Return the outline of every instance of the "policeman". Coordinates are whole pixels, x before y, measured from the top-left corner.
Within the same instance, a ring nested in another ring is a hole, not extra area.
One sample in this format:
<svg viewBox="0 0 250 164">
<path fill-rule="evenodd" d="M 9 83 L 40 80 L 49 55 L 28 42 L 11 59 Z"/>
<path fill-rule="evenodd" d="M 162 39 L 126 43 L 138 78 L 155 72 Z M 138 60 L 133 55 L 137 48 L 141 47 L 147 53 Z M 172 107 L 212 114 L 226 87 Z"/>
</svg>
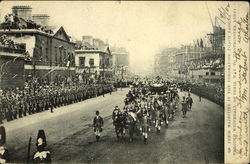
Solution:
<svg viewBox="0 0 250 164">
<path fill-rule="evenodd" d="M 103 129 L 104 122 L 102 117 L 100 115 L 99 117 L 99 112 L 97 109 L 96 114 L 96 115 L 93 120 L 93 124 L 94 130 L 96 137 L 96 141 L 99 141 L 101 134 L 101 133 Z"/>
</svg>

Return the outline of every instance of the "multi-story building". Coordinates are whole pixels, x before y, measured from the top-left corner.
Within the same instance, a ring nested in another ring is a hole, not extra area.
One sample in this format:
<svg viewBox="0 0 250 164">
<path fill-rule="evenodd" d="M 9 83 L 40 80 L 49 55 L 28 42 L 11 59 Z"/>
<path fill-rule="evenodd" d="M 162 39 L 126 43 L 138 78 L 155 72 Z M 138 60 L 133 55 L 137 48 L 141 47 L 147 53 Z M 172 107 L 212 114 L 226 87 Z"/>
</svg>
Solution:
<svg viewBox="0 0 250 164">
<path fill-rule="evenodd" d="M 108 44 L 105 43 L 99 39 L 93 39 L 93 37 L 83 37 L 83 41 L 79 49 L 75 49 L 75 53 L 76 73 L 84 76 L 88 76 L 93 75 L 103 77 L 105 78 L 112 77 L 112 55 Z"/>
<path fill-rule="evenodd" d="M 61 83 L 67 79 L 69 81 L 71 76 L 75 75 L 75 45 L 65 31 L 63 27 L 56 29 L 48 31 L 42 30 L 41 25 L 38 26 L 36 23 L 28 21 L 31 17 L 31 8 L 26 6 L 27 7 L 13 6 L 12 11 L 14 16 L 14 20 L 11 24 L 13 28 L 7 30 L 3 29 L 0 30 L 0 34 L 8 36 L 12 40 L 17 43 L 22 43 L 26 50 L 26 54 L 30 57 L 25 60 L 24 68 L 24 72 L 25 80 L 29 80 L 29 77 L 33 77 L 37 78 L 39 83 L 47 83 L 52 82 Z M 36 18 L 36 21 L 43 23 L 48 21 L 48 17 L 46 16 L 43 18 Z M 21 22 L 26 26 L 18 26 Z M 4 22 L 2 24 L 7 24 L 11 22 Z M 24 8 L 22 10 L 19 8 Z M 19 29 L 14 28 L 19 27 Z"/>
<path fill-rule="evenodd" d="M 123 47 L 111 47 L 112 54 L 113 60 L 113 68 L 114 74 L 115 74 L 117 78 L 123 78 L 128 75 L 130 71 L 129 68 L 130 64 L 129 66 L 129 54 L 125 48 Z"/>
<path fill-rule="evenodd" d="M 31 57 L 25 61 L 24 70 L 25 74 L 29 77 L 36 77 L 40 83 L 45 82 L 47 83 L 53 81 L 61 83 L 67 77 L 75 74 L 74 62 L 75 54 L 75 50 L 74 43 L 70 42 L 69 38 L 65 31 L 63 27 L 60 27 L 57 32 L 53 35 L 40 31 L 36 29 L 30 29 L 12 30 L 8 31 L 0 30 L 0 34 L 4 34 L 6 35 L 15 42 L 25 44 L 26 48 L 26 52 Z"/>
</svg>

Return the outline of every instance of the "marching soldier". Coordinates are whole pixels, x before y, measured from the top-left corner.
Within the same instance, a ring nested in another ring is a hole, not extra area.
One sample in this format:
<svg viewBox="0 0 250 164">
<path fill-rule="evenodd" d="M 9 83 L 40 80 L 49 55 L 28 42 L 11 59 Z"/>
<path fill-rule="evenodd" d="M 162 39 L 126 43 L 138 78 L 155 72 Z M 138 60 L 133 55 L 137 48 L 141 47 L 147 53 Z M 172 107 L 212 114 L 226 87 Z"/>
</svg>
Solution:
<svg viewBox="0 0 250 164">
<path fill-rule="evenodd" d="M 186 100 L 187 102 L 188 109 L 191 111 L 192 106 L 193 102 L 193 100 L 191 96 L 190 95 L 189 93 L 188 96 Z"/>
<path fill-rule="evenodd" d="M 186 117 L 187 109 L 187 105 L 186 101 L 185 96 L 183 96 L 182 105 L 183 118 Z"/>
<path fill-rule="evenodd" d="M 103 129 L 104 122 L 102 117 L 100 116 L 99 115 L 99 111 L 96 111 L 96 115 L 93 120 L 93 124 L 94 130 L 96 137 L 96 141 L 99 141 L 101 134 L 101 133 Z"/>
<path fill-rule="evenodd" d="M 144 144 L 147 144 L 148 133 L 149 129 L 149 122 L 147 110 L 145 110 L 143 114 L 142 121 L 142 134 L 144 138 Z"/>
</svg>

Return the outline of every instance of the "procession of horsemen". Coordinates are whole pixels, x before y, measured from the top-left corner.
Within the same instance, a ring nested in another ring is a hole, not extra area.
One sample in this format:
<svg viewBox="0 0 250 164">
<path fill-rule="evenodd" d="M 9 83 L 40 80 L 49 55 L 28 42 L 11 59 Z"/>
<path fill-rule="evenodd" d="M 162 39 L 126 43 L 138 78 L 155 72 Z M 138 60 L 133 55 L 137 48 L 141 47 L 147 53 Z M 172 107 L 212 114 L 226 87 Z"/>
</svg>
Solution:
<svg viewBox="0 0 250 164">
<path fill-rule="evenodd" d="M 138 81 L 133 84 L 128 92 L 124 101 L 124 106 L 122 109 L 115 105 L 112 115 L 113 124 L 115 128 L 115 132 L 118 139 L 124 139 L 126 135 L 128 135 L 130 143 L 133 139 L 134 134 L 137 136 L 142 135 L 144 140 L 144 144 L 148 143 L 147 139 L 148 139 L 149 132 L 154 130 L 156 133 L 160 133 L 162 126 L 168 127 L 169 121 L 173 121 L 177 110 L 179 109 L 179 105 L 181 104 L 181 109 L 183 118 L 185 118 L 188 111 L 192 109 L 193 100 L 190 94 L 190 90 L 186 89 L 188 90 L 187 96 L 186 94 L 180 99 L 178 92 L 179 85 L 175 82 L 164 81 L 159 79 L 154 81 Z M 101 132 L 102 132 L 104 123 L 102 117 L 99 115 L 99 111 L 96 111 L 96 116 L 93 122 L 94 129 L 96 136 L 97 142 L 100 138 Z"/>
<path fill-rule="evenodd" d="M 112 115 L 113 124 L 115 133 L 118 140 L 122 139 L 123 140 L 128 138 L 131 143 L 135 136 L 143 136 L 144 145 L 148 143 L 148 136 L 153 132 L 160 133 L 163 127 L 167 128 L 169 125 L 169 121 L 174 121 L 175 116 L 178 109 L 181 109 L 181 115 L 185 118 L 189 110 L 191 110 L 193 101 L 190 95 L 190 89 L 185 88 L 186 92 L 183 97 L 180 97 L 178 91 L 180 87 L 180 84 L 176 82 L 165 81 L 160 79 L 150 81 L 148 80 L 138 80 L 133 82 L 128 92 L 125 97 L 124 102 L 124 106 L 122 107 L 115 106 Z M 47 145 L 45 131 L 39 128 L 36 143 L 37 151 L 33 153 L 32 159 L 34 163 L 51 163 L 51 156 L 50 151 L 47 150 L 46 145 Z M 6 138 L 5 133 L 5 129 L 2 125 L 0 128 L 0 163 L 10 162 L 8 151 L 4 146 Z M 99 141 L 103 130 L 104 124 L 104 119 L 101 117 L 101 113 L 99 111 L 95 111 L 95 116 L 93 120 L 94 133 L 96 137 L 96 141 Z"/>
</svg>

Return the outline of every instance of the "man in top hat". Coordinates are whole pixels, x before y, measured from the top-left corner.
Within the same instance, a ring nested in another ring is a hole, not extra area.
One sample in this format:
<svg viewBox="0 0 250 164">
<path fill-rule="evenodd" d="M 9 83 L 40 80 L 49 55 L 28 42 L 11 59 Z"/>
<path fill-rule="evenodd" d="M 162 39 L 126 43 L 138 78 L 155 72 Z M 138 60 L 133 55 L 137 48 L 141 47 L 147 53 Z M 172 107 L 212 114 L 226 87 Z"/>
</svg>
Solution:
<svg viewBox="0 0 250 164">
<path fill-rule="evenodd" d="M 118 106 L 115 106 L 114 111 L 113 109 L 112 118 L 114 126 L 117 119 L 118 118 L 120 113 L 121 113 L 120 108 L 119 110 Z"/>
<path fill-rule="evenodd" d="M 96 137 L 96 141 L 99 141 L 103 127 L 104 123 L 103 118 L 99 115 L 99 111 L 97 109 L 96 114 L 96 115 L 93 120 L 93 124 L 94 130 Z"/>
<path fill-rule="evenodd" d="M 0 126 L 0 162 L 1 164 L 10 162 L 9 159 L 9 155 L 8 151 L 4 146 L 4 145 L 6 141 L 6 135 L 5 128 L 2 126 Z"/>
</svg>

